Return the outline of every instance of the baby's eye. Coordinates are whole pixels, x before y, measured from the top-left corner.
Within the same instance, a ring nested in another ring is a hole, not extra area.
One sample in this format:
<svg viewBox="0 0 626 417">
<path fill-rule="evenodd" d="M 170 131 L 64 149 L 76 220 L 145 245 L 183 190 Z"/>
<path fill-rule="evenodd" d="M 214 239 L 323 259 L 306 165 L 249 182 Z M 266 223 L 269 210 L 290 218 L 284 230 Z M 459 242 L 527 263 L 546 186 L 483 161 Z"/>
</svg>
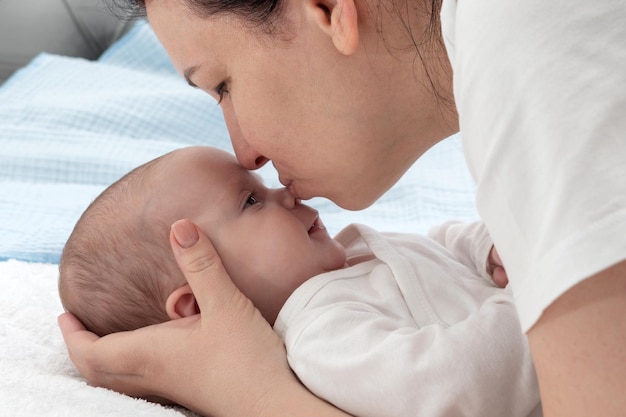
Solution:
<svg viewBox="0 0 626 417">
<path fill-rule="evenodd" d="M 258 201 L 254 194 L 251 194 L 248 198 L 245 203 L 245 207 L 243 208 L 246 208 L 253 205 L 258 203 Z"/>
</svg>

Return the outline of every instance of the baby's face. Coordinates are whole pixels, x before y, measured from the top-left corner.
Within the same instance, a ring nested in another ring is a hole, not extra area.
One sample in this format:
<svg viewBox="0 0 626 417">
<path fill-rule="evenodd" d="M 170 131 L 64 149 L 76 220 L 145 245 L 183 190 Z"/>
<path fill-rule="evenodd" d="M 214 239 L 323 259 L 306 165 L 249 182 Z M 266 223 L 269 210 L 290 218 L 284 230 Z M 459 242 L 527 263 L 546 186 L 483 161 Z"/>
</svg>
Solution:
<svg viewBox="0 0 626 417">
<path fill-rule="evenodd" d="M 343 267 L 345 263 L 345 252 L 343 247 L 329 236 L 316 210 L 300 203 L 285 189 L 267 189 L 258 176 L 241 167 L 233 156 L 223 151 L 204 147 L 194 147 L 178 151 L 165 160 L 157 175 L 153 198 L 146 207 L 149 219 L 151 210 L 156 210 L 154 215 L 174 221 L 181 218 L 188 218 L 195 222 L 211 239 L 233 281 L 245 295 L 249 297 L 272 325 L 281 307 L 294 290 L 312 276 Z"/>
</svg>

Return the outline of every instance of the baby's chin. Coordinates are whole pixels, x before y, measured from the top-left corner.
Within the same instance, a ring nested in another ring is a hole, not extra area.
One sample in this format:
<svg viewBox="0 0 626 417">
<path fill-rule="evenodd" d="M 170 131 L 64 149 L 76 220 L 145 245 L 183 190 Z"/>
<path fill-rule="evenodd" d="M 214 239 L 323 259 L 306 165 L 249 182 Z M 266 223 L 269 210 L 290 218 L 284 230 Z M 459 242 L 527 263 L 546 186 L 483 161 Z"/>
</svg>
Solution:
<svg viewBox="0 0 626 417">
<path fill-rule="evenodd" d="M 327 271 L 331 271 L 341 269 L 349 266 L 347 262 L 347 256 L 344 247 L 337 242 L 336 241 L 337 248 L 336 252 L 331 259 L 332 261 Z"/>
</svg>

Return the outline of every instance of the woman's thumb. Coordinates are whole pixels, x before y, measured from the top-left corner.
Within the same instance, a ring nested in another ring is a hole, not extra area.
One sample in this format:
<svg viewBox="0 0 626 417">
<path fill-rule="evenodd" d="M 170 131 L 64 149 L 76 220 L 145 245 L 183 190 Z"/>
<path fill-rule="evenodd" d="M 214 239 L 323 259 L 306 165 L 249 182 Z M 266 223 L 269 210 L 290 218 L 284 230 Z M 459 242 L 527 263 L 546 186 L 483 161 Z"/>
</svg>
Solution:
<svg viewBox="0 0 626 417">
<path fill-rule="evenodd" d="M 170 244 L 179 267 L 190 285 L 201 311 L 214 308 L 218 304 L 228 305 L 233 296 L 239 295 L 239 291 L 232 282 L 225 269 L 218 254 L 209 239 L 194 223 L 187 219 L 182 219 L 172 224 L 170 232 Z"/>
</svg>

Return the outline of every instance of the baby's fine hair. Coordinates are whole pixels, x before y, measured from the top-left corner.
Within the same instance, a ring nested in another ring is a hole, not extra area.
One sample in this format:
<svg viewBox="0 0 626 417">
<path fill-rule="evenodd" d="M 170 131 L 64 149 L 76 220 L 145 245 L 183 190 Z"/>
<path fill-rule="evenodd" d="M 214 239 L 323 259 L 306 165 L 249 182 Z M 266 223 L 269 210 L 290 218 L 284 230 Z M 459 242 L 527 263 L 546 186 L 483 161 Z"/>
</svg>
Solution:
<svg viewBox="0 0 626 417">
<path fill-rule="evenodd" d="M 91 331 L 100 336 L 115 332 L 131 330 L 169 320 L 165 307 L 165 302 L 169 294 L 186 282 L 177 265 L 169 244 L 169 223 L 161 219 L 144 219 L 142 209 L 150 194 L 150 175 L 167 154 L 138 167 L 108 187 L 89 205 L 76 224 L 63 250 L 59 266 L 59 294 L 65 310 L 72 313 Z"/>
</svg>

